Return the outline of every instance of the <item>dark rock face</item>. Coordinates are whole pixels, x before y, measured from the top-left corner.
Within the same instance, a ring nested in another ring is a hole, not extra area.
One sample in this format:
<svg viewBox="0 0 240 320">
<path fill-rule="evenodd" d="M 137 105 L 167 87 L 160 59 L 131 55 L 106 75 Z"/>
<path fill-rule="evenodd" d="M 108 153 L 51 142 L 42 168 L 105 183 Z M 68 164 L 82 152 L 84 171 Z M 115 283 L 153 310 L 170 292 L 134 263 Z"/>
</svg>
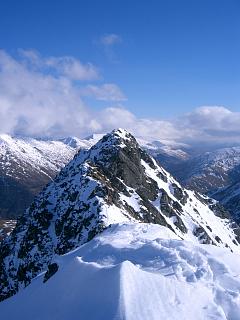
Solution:
<svg viewBox="0 0 240 320">
<path fill-rule="evenodd" d="M 54 181 L 47 185 L 22 216 L 18 219 L 16 227 L 10 236 L 4 240 L 0 246 L 0 300 L 6 299 L 29 284 L 36 275 L 46 270 L 46 280 L 56 272 L 57 268 L 54 261 L 56 255 L 61 255 L 92 239 L 95 235 L 100 233 L 111 224 L 126 222 L 140 222 L 160 224 L 170 229 L 183 239 L 188 237 L 189 232 L 188 221 L 201 231 L 196 231 L 196 237 L 206 244 L 206 239 L 210 239 L 208 243 L 220 244 L 215 238 L 216 234 L 215 226 L 208 228 L 207 218 L 201 216 L 201 210 L 207 213 L 220 224 L 220 232 L 229 238 L 229 246 L 233 246 L 232 241 L 235 237 L 233 232 L 210 210 L 206 199 L 201 198 L 197 199 L 194 194 L 184 189 L 145 152 L 141 149 L 132 135 L 121 129 L 112 132 L 103 137 L 97 144 L 87 151 L 80 151 L 74 158 L 59 174 Z M 198 207 L 200 211 L 196 213 Z"/>
<path fill-rule="evenodd" d="M 47 281 L 58 271 L 58 267 L 59 268 L 57 263 L 53 263 L 49 265 L 48 264 L 48 268 L 45 274 L 43 282 L 45 283 Z"/>
<path fill-rule="evenodd" d="M 194 235 L 198 238 L 201 243 L 206 244 L 213 244 L 213 241 L 212 240 L 201 226 L 199 226 L 194 229 Z M 216 237 L 215 240 L 217 240 Z"/>
</svg>

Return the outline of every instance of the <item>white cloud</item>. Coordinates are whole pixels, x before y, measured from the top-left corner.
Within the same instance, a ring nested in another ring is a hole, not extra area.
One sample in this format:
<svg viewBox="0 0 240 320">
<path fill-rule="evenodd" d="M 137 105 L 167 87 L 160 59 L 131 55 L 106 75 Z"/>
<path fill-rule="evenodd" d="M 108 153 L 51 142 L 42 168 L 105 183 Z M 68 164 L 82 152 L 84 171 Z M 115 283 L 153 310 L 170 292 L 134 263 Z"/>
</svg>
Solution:
<svg viewBox="0 0 240 320">
<path fill-rule="evenodd" d="M 231 118 L 233 113 L 231 111 L 224 107 L 220 106 L 204 106 L 196 109 L 192 112 L 188 114 L 184 117 L 186 124 L 190 127 L 195 127 L 203 129 L 212 128 L 222 128 L 223 123 L 226 119 L 230 117 Z"/>
<path fill-rule="evenodd" d="M 125 128 L 137 136 L 150 137 L 154 139 L 173 140 L 190 144 L 202 143 L 219 144 L 240 144 L 240 112 L 233 112 L 224 107 L 216 106 L 205 106 L 196 109 L 189 113 L 175 119 L 171 121 L 150 119 L 142 119 L 138 118 L 129 111 L 123 108 L 107 108 L 101 111 L 101 113 L 98 118 L 103 132 L 112 128 L 121 127 Z"/>
<path fill-rule="evenodd" d="M 107 34 L 101 37 L 100 38 L 100 43 L 104 45 L 105 46 L 112 46 L 114 45 L 122 42 L 122 38 L 118 35 L 113 33 L 111 34 Z"/>
<path fill-rule="evenodd" d="M 29 61 L 18 61 L 10 56 L 4 51 L 0 51 L 0 128 L 1 132 L 14 134 L 21 134 L 35 136 L 66 136 L 70 135 L 83 136 L 87 135 L 93 132 L 105 132 L 117 127 L 123 127 L 135 134 L 140 135 L 148 135 L 163 138 L 173 138 L 179 133 L 170 122 L 144 119 L 139 119 L 129 111 L 123 108 L 117 107 L 109 107 L 96 112 L 86 107 L 82 100 L 82 89 L 75 85 L 71 77 L 66 76 L 46 73 L 44 71 L 45 66 L 44 61 L 37 53 L 29 52 L 24 57 Z M 107 84 L 98 86 L 93 85 L 85 87 L 95 98 L 103 100 L 113 101 L 125 99 L 124 95 L 116 85 L 112 84 Z"/>
<path fill-rule="evenodd" d="M 233 143 L 240 142 L 240 113 L 231 111 L 225 107 L 221 106 L 204 106 L 196 109 L 192 112 L 185 115 L 178 120 L 177 125 L 180 128 L 188 128 L 190 134 L 185 138 L 193 141 L 202 141 L 218 143 Z"/>
<path fill-rule="evenodd" d="M 21 133 L 27 135 L 38 135 L 42 136 L 53 135 L 67 135 L 71 132 L 73 134 L 80 134 L 91 128 L 90 119 L 91 121 L 91 112 L 85 108 L 78 89 L 74 85 L 71 81 L 71 79 L 64 76 L 57 76 L 34 70 L 23 62 L 19 62 L 11 57 L 4 51 L 0 51 L 0 128 L 1 132 L 16 133 Z"/>
<path fill-rule="evenodd" d="M 137 136 L 156 138 L 154 139 L 166 139 L 173 140 L 183 138 L 184 133 L 175 128 L 174 124 L 168 121 L 161 120 L 141 119 L 138 118 L 132 113 L 128 110 L 124 108 L 116 107 L 110 107 L 112 108 L 107 108 L 101 111 L 99 115 L 99 121 L 102 125 L 102 131 L 108 131 L 114 128 L 122 127 L 126 129 Z"/>
<path fill-rule="evenodd" d="M 51 57 L 46 60 L 46 64 L 50 67 L 52 67 L 58 71 L 61 74 L 73 80 L 95 80 L 99 78 L 99 75 L 97 69 L 92 64 L 88 63 L 84 65 L 78 60 L 72 57 L 60 57 L 62 58 Z"/>
<path fill-rule="evenodd" d="M 99 100 L 107 101 L 108 105 L 125 99 L 125 97 L 119 88 L 114 84 L 105 84 L 101 85 L 89 84 L 81 88 L 75 83 L 75 79 L 80 80 L 80 73 L 82 74 L 81 79 L 93 77 L 80 72 L 76 77 L 75 71 L 67 72 L 64 68 L 65 56 L 63 60 L 63 65 L 59 66 L 61 58 L 50 58 L 58 60 L 51 65 L 55 72 L 47 72 L 49 58 L 43 58 L 35 51 L 21 51 L 22 59 L 15 59 L 2 50 L 0 54 L 0 133 L 21 134 L 35 136 L 66 136 L 73 135 L 82 137 L 94 132 L 105 132 L 118 127 L 123 127 L 138 136 L 146 136 L 158 139 L 166 139 L 190 143 L 240 143 L 240 113 L 231 111 L 225 107 L 217 106 L 206 106 L 198 108 L 189 113 L 171 121 L 150 119 L 142 119 L 137 117 L 130 111 L 122 107 L 106 107 L 99 111 L 94 111 L 85 105 L 83 101 L 83 94 L 87 94 Z"/>
<path fill-rule="evenodd" d="M 104 84 L 102 85 L 97 86 L 95 85 L 89 85 L 85 87 L 82 91 L 82 95 L 93 97 L 97 99 L 97 100 L 106 101 L 123 101 L 127 100 L 125 96 L 121 90 L 117 85 L 113 84 Z"/>
<path fill-rule="evenodd" d="M 19 55 L 23 58 L 25 63 L 28 64 L 30 63 L 31 64 L 34 66 L 40 67 L 44 64 L 43 61 L 43 60 L 40 55 L 36 50 L 27 50 L 19 49 L 18 51 Z"/>
<path fill-rule="evenodd" d="M 57 57 L 49 57 L 45 58 L 40 56 L 39 52 L 32 50 L 19 50 L 22 57 L 25 59 L 25 63 L 29 65 L 29 64 L 37 69 L 39 68 L 40 70 L 45 69 L 52 69 L 60 75 L 65 76 L 72 80 L 79 80 L 84 81 L 95 80 L 99 78 L 99 73 L 97 68 L 90 63 L 84 64 L 77 59 L 73 57 L 69 56 Z"/>
<path fill-rule="evenodd" d="M 107 58 L 111 63 L 115 63 L 119 62 L 117 56 L 115 52 L 115 47 L 117 44 L 121 44 L 123 41 L 121 37 L 118 35 L 113 33 L 111 34 L 106 34 L 100 37 L 98 42 L 96 43 L 100 43 L 100 44 L 103 48 L 105 54 Z"/>
</svg>

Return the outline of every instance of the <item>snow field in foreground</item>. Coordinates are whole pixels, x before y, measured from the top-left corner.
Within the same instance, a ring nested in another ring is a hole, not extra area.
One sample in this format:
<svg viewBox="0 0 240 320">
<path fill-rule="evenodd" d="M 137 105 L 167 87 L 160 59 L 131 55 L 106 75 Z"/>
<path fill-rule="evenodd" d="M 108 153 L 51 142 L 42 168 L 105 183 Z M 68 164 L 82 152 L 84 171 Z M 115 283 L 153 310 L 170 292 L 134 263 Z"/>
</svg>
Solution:
<svg viewBox="0 0 240 320">
<path fill-rule="evenodd" d="M 233 320 L 240 320 L 240 255 L 229 252 L 229 250 L 208 245 L 199 245 L 178 239 L 176 235 L 166 228 L 158 225 L 144 224 L 124 224 L 114 225 L 88 243 L 61 257 L 57 256 L 56 260 L 59 265 L 59 271 L 43 284 L 43 274 L 34 279 L 31 285 L 14 296 L 0 304 L 0 311 L 1 319 L 48 320 L 73 320 L 77 319 L 88 320 L 174 320 L 222 319 Z"/>
</svg>

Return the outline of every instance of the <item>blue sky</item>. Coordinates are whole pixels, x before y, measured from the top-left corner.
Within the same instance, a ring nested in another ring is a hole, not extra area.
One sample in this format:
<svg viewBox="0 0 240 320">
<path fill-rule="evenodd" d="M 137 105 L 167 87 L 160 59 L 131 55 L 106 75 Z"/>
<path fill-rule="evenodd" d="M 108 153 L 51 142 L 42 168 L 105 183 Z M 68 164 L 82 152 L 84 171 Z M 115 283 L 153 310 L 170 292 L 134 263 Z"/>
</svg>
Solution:
<svg viewBox="0 0 240 320">
<path fill-rule="evenodd" d="M 30 103 L 31 90 L 35 94 L 33 86 L 28 90 L 29 83 L 46 79 L 46 75 L 50 74 L 56 86 L 52 92 L 48 91 L 49 101 L 67 100 L 67 95 L 55 97 L 55 92 L 63 88 L 63 76 L 66 81 L 72 81 L 71 87 L 72 93 L 69 103 L 80 93 L 85 106 L 93 112 L 103 112 L 96 117 L 103 117 L 107 108 L 122 108 L 130 114 L 121 114 L 120 118 L 129 117 L 131 123 L 137 119 L 156 119 L 160 121 L 157 125 L 162 126 L 161 120 L 179 119 L 183 116 L 189 127 L 193 120 L 199 125 L 203 126 L 205 120 L 199 119 L 199 114 L 209 117 L 207 109 L 198 108 L 204 106 L 214 106 L 214 116 L 210 111 L 211 117 L 223 116 L 232 126 L 232 121 L 239 117 L 240 93 L 240 2 L 236 0 L 207 0 L 125 1 L 96 1 L 59 0 L 25 1 L 9 0 L 0 2 L 0 30 L 1 48 L 8 57 L 2 55 L 0 66 L 5 64 L 5 71 L 0 74 L 0 84 L 7 88 L 0 89 L 0 100 L 6 103 L 0 109 L 5 110 L 5 116 L 9 117 L 9 110 L 21 110 L 17 119 L 13 118 L 8 130 L 16 132 L 33 120 L 27 110 L 27 100 L 31 109 L 35 102 L 39 105 L 39 97 Z M 82 71 L 96 73 L 96 77 L 92 74 L 77 76 L 69 73 L 76 61 L 80 60 Z M 21 93 L 13 95 L 11 87 L 17 86 L 23 77 L 22 67 L 26 68 L 24 80 L 29 77 L 25 87 L 23 80 Z M 92 126 L 97 132 L 106 128 L 102 125 L 95 124 L 94 120 Z M 16 106 L 17 96 L 23 98 L 22 105 Z M 57 120 L 53 130 L 57 130 L 61 126 Z M 224 121 L 217 120 L 216 130 L 221 130 L 219 123 Z M 107 128 L 116 124 L 110 119 Z M 10 68 L 18 62 L 17 71 Z M 42 83 L 43 96 L 46 85 Z M 37 53 L 34 58 L 30 52 Z M 105 98 L 106 91 L 110 98 Z M 15 109 L 10 107 L 15 102 Z M 234 122 L 234 129 L 239 124 Z M 64 61 L 65 67 L 59 65 Z M 7 78 L 8 87 L 4 85 Z M 11 74 L 6 71 L 12 69 Z M 77 94 L 76 87 L 80 90 Z"/>
<path fill-rule="evenodd" d="M 202 105 L 223 105 L 233 110 L 238 110 L 240 99 L 239 91 L 240 87 L 240 2 L 236 0 L 168 1 L 64 1 L 1 1 L 0 8 L 0 31 L 1 47 L 9 52 L 14 54 L 17 48 L 34 48 L 44 55 L 58 56 L 71 55 L 85 62 L 89 61 L 101 69 L 104 79 L 108 82 L 113 82 L 118 84 L 129 100 L 124 104 L 138 116 L 159 117 L 169 117 L 185 112 Z M 121 43 L 113 44 L 111 49 L 112 53 L 108 55 L 98 42 L 100 37 L 107 34 L 117 34 L 121 39 Z"/>
</svg>

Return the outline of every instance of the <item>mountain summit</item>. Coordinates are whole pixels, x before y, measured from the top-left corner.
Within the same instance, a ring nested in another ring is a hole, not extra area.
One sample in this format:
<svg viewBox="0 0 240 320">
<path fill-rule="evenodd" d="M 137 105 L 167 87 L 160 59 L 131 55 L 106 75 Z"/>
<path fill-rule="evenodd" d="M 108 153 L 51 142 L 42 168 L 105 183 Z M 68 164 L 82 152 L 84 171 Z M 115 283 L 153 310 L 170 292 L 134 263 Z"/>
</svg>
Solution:
<svg viewBox="0 0 240 320">
<path fill-rule="evenodd" d="M 215 201 L 183 188 L 172 176 L 157 164 L 155 160 L 142 150 L 133 136 L 123 129 L 117 129 L 106 135 L 88 150 L 80 150 L 55 179 L 46 186 L 22 216 L 18 220 L 16 227 L 10 236 L 1 243 L 0 250 L 0 299 L 3 300 L 13 295 L 22 288 L 30 284 L 33 278 L 46 270 L 44 281 L 48 280 L 58 269 L 57 256 L 68 252 L 87 242 L 112 224 L 135 222 L 159 224 L 171 230 L 179 239 L 183 239 L 198 243 L 212 244 L 222 247 L 227 247 L 232 251 L 239 252 L 239 244 L 238 229 L 234 229 L 226 214 Z"/>
</svg>

